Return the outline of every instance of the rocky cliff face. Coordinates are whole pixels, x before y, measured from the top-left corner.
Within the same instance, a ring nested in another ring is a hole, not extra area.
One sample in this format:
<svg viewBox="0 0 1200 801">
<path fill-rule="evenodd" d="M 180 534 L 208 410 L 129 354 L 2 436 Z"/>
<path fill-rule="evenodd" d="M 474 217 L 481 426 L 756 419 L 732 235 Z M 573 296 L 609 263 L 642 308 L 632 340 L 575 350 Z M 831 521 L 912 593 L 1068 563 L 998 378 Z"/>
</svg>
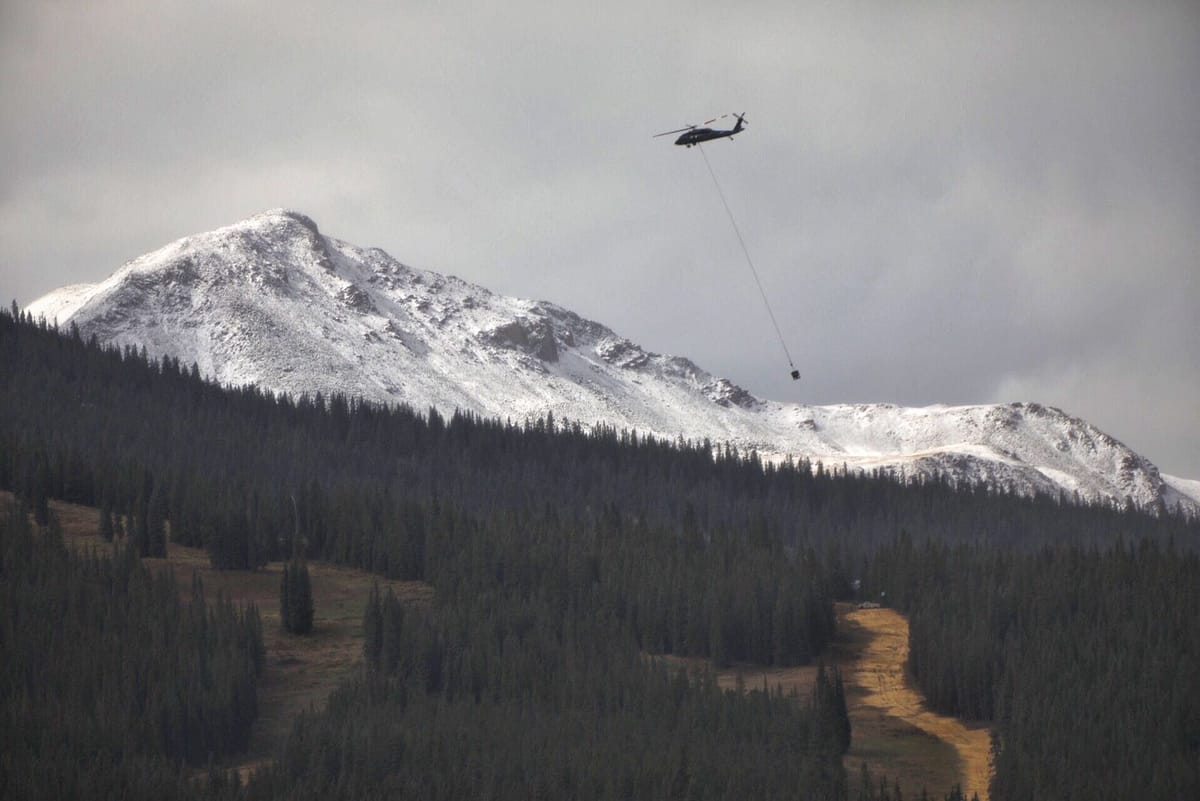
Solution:
<svg viewBox="0 0 1200 801">
<path fill-rule="evenodd" d="M 188 237 L 132 261 L 101 283 L 61 288 L 34 302 L 27 310 L 110 343 L 145 346 L 151 355 L 173 355 L 221 382 L 293 393 L 337 392 L 446 412 L 459 408 L 490 417 L 518 420 L 548 414 L 590 425 L 598 422 L 672 438 L 704 439 L 754 449 L 767 458 L 803 457 L 850 468 L 887 470 L 908 475 L 950 475 L 954 480 L 1008 488 L 1023 493 L 1061 491 L 1150 507 L 1180 504 L 1200 512 L 1198 482 L 1164 479 L 1151 463 L 1089 424 L 1056 409 L 1030 404 L 908 408 L 885 405 L 807 406 L 766 401 L 682 358 L 654 353 L 555 304 L 504 297 L 458 279 L 408 267 L 377 249 L 364 249 L 321 234 L 312 219 L 293 211 L 272 210 L 220 230 Z"/>
</svg>

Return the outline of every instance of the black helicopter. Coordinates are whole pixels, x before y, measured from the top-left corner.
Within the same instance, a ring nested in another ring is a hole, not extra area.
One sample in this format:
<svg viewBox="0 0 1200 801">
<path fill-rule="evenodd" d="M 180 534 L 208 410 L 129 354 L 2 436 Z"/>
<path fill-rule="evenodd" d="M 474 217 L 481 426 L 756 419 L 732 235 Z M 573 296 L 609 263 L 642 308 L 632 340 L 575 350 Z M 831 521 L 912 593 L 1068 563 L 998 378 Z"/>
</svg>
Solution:
<svg viewBox="0 0 1200 801">
<path fill-rule="evenodd" d="M 655 137 L 684 132 L 676 139 L 674 144 L 688 147 L 719 138 L 731 138 L 744 129 L 745 125 L 744 117 L 745 113 L 731 115 L 737 118 L 735 126 L 729 130 L 715 129 L 693 125 L 654 135 Z M 729 113 L 716 118 L 711 119 L 699 125 L 707 125 L 730 116 Z"/>
</svg>

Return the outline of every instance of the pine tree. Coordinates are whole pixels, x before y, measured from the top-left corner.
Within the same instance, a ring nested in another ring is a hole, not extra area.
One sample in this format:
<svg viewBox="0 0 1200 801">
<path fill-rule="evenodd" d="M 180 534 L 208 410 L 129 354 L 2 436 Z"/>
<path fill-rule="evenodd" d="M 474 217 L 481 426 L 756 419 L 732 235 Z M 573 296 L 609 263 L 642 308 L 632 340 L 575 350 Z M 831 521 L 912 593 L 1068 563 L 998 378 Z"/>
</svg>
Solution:
<svg viewBox="0 0 1200 801">
<path fill-rule="evenodd" d="M 290 568 L 288 563 L 284 563 L 283 567 L 280 591 L 280 599 L 279 603 L 281 623 L 285 631 L 292 632 L 294 625 L 292 622 L 291 615 L 293 607 L 291 596 Z"/>
<path fill-rule="evenodd" d="M 309 634 L 313 629 L 314 609 L 310 578 L 306 564 L 298 558 L 293 558 L 290 563 L 284 565 L 280 595 L 280 614 L 284 629 L 290 633 L 299 634 Z"/>
<path fill-rule="evenodd" d="M 381 670 L 391 673 L 397 670 L 401 662 L 405 620 L 403 604 L 389 588 L 382 600 L 380 625 L 381 629 L 379 662 Z"/>
<path fill-rule="evenodd" d="M 161 485 L 156 485 L 151 493 L 146 506 L 146 556 L 161 558 L 166 558 L 166 530 L 165 526 L 166 506 L 166 497 Z"/>
<path fill-rule="evenodd" d="M 37 462 L 27 481 L 27 495 L 36 523 L 41 526 L 49 525 L 50 517 L 49 506 L 50 484 L 50 473 L 48 464 L 43 454 L 38 454 Z"/>
<path fill-rule="evenodd" d="M 364 633 L 363 656 L 368 665 L 374 668 L 379 668 L 383 639 L 383 621 L 379 588 L 376 582 L 372 588 L 364 613 L 363 624 Z"/>
<path fill-rule="evenodd" d="M 299 634 L 307 634 L 312 631 L 314 616 L 314 607 L 309 573 L 305 562 L 300 562 L 293 572 L 295 579 L 295 591 L 293 598 L 295 606 L 293 615 L 294 631 Z"/>
<path fill-rule="evenodd" d="M 147 501 L 143 498 L 137 502 L 133 515 L 132 526 L 132 535 L 133 545 L 138 556 L 143 557 L 150 557 L 151 541 L 149 527 Z"/>
<path fill-rule="evenodd" d="M 102 503 L 99 514 L 99 532 L 102 539 L 106 542 L 113 542 L 115 535 L 112 506 L 106 495 Z"/>
<path fill-rule="evenodd" d="M 835 667 L 834 672 L 833 702 L 837 725 L 838 739 L 842 753 L 846 754 L 850 750 L 852 733 L 843 681 L 839 669 Z"/>
</svg>

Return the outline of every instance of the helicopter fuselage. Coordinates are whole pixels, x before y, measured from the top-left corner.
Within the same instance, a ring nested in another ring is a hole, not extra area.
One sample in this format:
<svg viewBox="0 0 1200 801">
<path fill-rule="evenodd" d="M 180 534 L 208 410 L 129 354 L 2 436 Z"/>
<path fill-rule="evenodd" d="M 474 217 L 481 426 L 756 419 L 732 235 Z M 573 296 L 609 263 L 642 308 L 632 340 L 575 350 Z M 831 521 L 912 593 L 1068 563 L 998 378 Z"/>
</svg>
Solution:
<svg viewBox="0 0 1200 801">
<path fill-rule="evenodd" d="M 706 128 L 701 128 L 689 131 L 679 136 L 675 142 L 676 145 L 683 145 L 687 147 L 707 141 L 719 138 L 732 137 L 735 132 L 731 130 L 718 130 Z"/>
</svg>

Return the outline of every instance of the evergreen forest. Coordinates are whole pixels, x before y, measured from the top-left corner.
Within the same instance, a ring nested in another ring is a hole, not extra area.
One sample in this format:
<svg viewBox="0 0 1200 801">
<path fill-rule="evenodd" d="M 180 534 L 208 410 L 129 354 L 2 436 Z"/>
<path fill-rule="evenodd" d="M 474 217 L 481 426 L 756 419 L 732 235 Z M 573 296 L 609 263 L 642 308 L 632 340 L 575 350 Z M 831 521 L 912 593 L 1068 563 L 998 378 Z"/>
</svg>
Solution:
<svg viewBox="0 0 1200 801">
<path fill-rule="evenodd" d="M 53 600 L 55 588 L 19 578 L 17 561 L 142 576 L 136 557 L 162 554 L 167 539 L 205 549 L 216 569 L 253 570 L 272 560 L 322 560 L 433 585 L 436 601 L 428 608 L 407 607 L 386 594 L 373 596 L 364 619 L 364 664 L 327 703 L 299 719 L 278 761 L 241 788 L 214 772 L 206 782 L 186 781 L 184 768 L 237 749 L 253 711 L 254 670 L 214 651 L 204 680 L 236 675 L 235 689 L 201 691 L 183 668 L 144 673 L 168 685 L 154 709 L 164 721 L 155 737 L 122 725 L 121 701 L 83 729 L 112 744 L 100 761 L 135 798 L 177 781 L 156 797 L 233 794 L 254 798 L 881 798 L 871 782 L 848 782 L 841 762 L 850 737 L 840 676 L 823 668 L 810 698 L 719 691 L 709 674 L 669 668 L 653 654 L 783 666 L 816 662 L 835 634 L 833 601 L 883 597 L 911 617 L 911 670 L 933 703 L 947 712 L 994 721 L 996 756 L 992 798 L 1118 798 L 1130 786 L 1167 798 L 1200 797 L 1196 597 L 1200 522 L 1169 510 L 1137 510 L 1058 497 L 1033 498 L 798 462 L 774 464 L 711 442 L 663 441 L 633 432 L 552 419 L 511 422 L 315 395 L 295 398 L 205 382 L 196 367 L 94 342 L 30 319 L 15 308 L 0 314 L 0 487 L 16 493 L 43 535 L 33 536 L 17 514 L 4 529 L 3 593 Z M 0 689 L 9 722 L 58 689 L 40 690 L 44 663 L 64 658 L 62 641 L 19 641 L 15 600 L 0 630 L 0 657 L 19 674 Z M 211 636 L 212 647 L 237 641 L 252 664 L 257 613 L 207 601 L 192 601 L 167 615 L 175 590 L 134 591 L 125 613 L 173 621 L 221 619 L 250 634 Z M 102 531 L 122 543 L 113 561 L 68 556 L 53 534 L 50 498 L 98 507 Z M 25 737 L 24 751 L 5 748 L 0 788 L 23 787 L 41 758 L 58 767 L 60 786 L 78 786 L 97 759 L 71 760 L 28 726 L 12 724 L 4 736 Z M 96 602 L 72 625 L 99 631 L 94 650 L 123 654 L 143 641 L 108 619 L 114 605 Z M 208 729 L 192 727 L 190 706 L 218 696 L 239 709 L 200 713 Z M 138 685 L 138 704 L 160 692 Z M 303 600 L 291 620 L 306 623 Z"/>
<path fill-rule="evenodd" d="M 180 781 L 181 771 L 244 749 L 257 709 L 256 685 L 263 659 L 262 631 L 257 609 L 238 609 L 222 599 L 207 599 L 202 584 L 194 584 L 185 604 L 171 575 L 153 575 L 129 547 L 110 557 L 71 554 L 53 524 L 36 537 L 24 508 L 12 507 L 0 519 L 0 733 L 0 797 L 30 799 L 189 798 L 192 788 Z"/>
</svg>

